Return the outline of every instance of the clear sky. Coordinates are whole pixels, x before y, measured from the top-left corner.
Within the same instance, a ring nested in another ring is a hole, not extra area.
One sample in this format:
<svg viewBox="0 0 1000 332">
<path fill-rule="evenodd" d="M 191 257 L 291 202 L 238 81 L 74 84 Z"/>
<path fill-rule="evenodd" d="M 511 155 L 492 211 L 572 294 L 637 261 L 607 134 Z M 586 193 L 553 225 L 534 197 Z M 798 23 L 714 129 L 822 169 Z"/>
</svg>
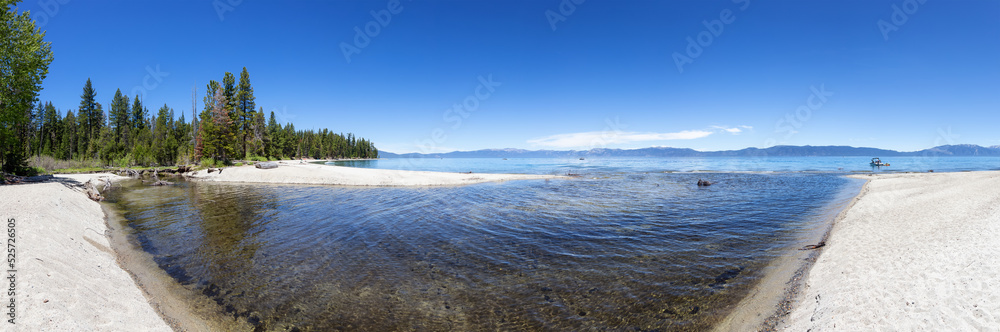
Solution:
<svg viewBox="0 0 1000 332">
<path fill-rule="evenodd" d="M 18 4 L 42 24 L 55 55 L 39 99 L 52 102 L 64 113 L 78 107 L 84 83 L 90 77 L 106 110 L 116 89 L 133 96 L 139 92 L 152 113 L 165 104 L 191 118 L 191 89 L 196 86 L 199 111 L 207 82 L 248 67 L 258 105 L 299 129 L 327 128 L 372 139 L 380 150 L 394 152 L 431 152 L 493 148 L 558 149 L 673 147 L 719 150 L 787 144 L 866 146 L 911 151 L 944 144 L 1000 145 L 1000 0 L 719 1 L 608 1 L 604 0 L 456 1 L 403 0 L 395 1 L 116 1 L 42 0 Z"/>
</svg>

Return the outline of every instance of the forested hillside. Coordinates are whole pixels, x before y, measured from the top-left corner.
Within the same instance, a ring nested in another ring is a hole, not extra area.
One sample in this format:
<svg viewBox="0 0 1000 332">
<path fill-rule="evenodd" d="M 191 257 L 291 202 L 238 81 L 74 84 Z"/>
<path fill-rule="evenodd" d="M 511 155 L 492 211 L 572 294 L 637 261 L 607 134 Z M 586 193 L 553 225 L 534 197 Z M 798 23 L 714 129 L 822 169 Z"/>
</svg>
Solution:
<svg viewBox="0 0 1000 332">
<path fill-rule="evenodd" d="M 123 94 L 120 89 L 114 92 L 107 109 L 98 100 L 98 96 L 89 78 L 83 87 L 79 107 L 62 112 L 50 102 L 38 103 L 29 116 L 28 127 L 22 141 L 30 156 L 47 156 L 67 160 L 91 160 L 114 166 L 132 166 L 171 165 L 207 161 L 211 163 L 239 160 L 258 160 L 305 157 L 316 158 L 376 158 L 379 150 L 368 140 L 326 129 L 316 130 L 296 130 L 292 123 L 278 123 L 273 112 L 266 116 L 262 107 L 257 107 L 248 71 L 244 68 L 237 83 L 233 73 L 225 72 L 221 82 L 213 80 L 208 83 L 203 100 L 204 107 L 197 116 L 191 118 L 167 105 L 161 105 L 155 113 L 151 113 L 138 96 L 132 97 Z"/>
</svg>

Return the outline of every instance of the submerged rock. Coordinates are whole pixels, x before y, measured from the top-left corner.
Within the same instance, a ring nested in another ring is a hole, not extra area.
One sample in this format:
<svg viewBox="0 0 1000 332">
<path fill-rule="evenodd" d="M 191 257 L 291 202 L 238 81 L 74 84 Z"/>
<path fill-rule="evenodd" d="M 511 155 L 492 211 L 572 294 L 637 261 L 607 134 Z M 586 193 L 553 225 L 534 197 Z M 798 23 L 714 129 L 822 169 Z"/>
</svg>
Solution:
<svg viewBox="0 0 1000 332">
<path fill-rule="evenodd" d="M 709 287 L 715 289 L 720 289 L 724 288 L 726 283 L 731 279 L 737 276 L 744 270 L 744 266 L 739 266 L 735 268 L 729 269 L 725 271 L 715 278 L 715 282 L 709 284 Z"/>
</svg>

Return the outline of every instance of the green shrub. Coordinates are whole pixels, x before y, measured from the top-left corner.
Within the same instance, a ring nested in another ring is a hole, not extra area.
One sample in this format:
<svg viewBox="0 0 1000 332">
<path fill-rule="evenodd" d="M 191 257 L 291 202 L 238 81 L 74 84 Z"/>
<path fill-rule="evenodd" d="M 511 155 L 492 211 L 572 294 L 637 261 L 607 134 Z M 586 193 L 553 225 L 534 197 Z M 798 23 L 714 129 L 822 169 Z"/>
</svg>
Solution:
<svg viewBox="0 0 1000 332">
<path fill-rule="evenodd" d="M 200 166 L 206 168 L 211 168 L 218 167 L 221 163 L 217 162 L 215 159 L 211 158 L 203 158 L 200 162 Z"/>
<path fill-rule="evenodd" d="M 125 156 L 120 158 L 114 159 L 111 164 L 116 167 L 123 168 L 127 168 L 135 164 L 135 161 L 131 153 L 130 153 Z"/>
</svg>

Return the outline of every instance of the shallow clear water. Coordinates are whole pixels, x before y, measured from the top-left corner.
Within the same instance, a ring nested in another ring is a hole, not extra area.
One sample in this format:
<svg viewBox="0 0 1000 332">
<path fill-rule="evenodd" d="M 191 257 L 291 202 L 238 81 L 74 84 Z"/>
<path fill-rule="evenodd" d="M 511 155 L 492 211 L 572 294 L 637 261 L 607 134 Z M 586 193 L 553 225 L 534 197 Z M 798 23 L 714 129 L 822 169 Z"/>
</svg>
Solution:
<svg viewBox="0 0 1000 332">
<path fill-rule="evenodd" d="M 959 157 L 927 156 L 923 157 L 886 157 L 882 161 L 890 163 L 890 167 L 870 167 L 871 157 L 709 157 L 649 158 L 588 158 L 584 160 L 563 158 L 511 158 L 507 160 L 499 158 L 389 158 L 376 160 L 342 161 L 331 162 L 332 165 L 387 169 L 424 170 L 452 172 L 557 174 L 589 172 L 822 172 L 841 173 L 864 172 L 925 172 L 929 170 L 940 172 L 983 170 L 1000 170 L 1000 157 Z"/>
<path fill-rule="evenodd" d="M 824 173 L 645 173 L 644 166 L 604 165 L 582 172 L 579 167 L 537 166 L 539 162 L 558 164 L 566 161 L 530 160 L 535 173 L 586 173 L 583 177 L 566 180 L 533 180 L 451 187 L 396 188 L 198 183 L 181 182 L 171 187 L 134 187 L 113 196 L 142 246 L 160 266 L 180 282 L 214 299 L 235 317 L 247 320 L 264 330 L 308 329 L 319 330 L 652 330 L 702 330 L 712 325 L 735 304 L 764 272 L 764 266 L 790 248 L 803 246 L 801 236 L 825 228 L 831 207 L 855 195 L 862 181 Z M 701 177 L 717 184 L 700 188 L 694 184 Z"/>
</svg>

